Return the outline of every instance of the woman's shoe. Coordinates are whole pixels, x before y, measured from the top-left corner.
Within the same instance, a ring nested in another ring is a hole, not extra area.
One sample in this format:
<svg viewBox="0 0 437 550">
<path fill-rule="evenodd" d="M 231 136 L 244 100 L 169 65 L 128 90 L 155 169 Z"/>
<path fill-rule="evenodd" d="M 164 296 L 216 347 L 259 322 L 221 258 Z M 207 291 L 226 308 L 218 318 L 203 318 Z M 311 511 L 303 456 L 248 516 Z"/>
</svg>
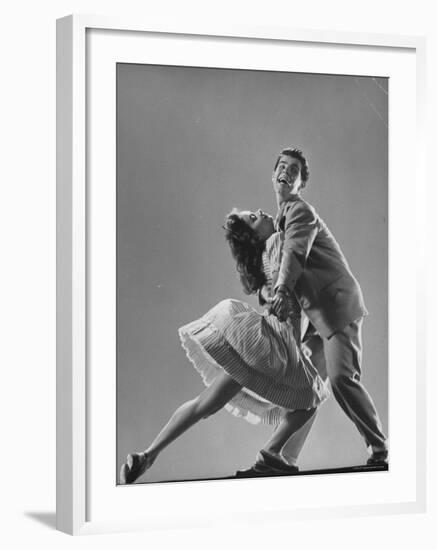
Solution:
<svg viewBox="0 0 437 550">
<path fill-rule="evenodd" d="M 266 451 L 261 450 L 254 465 L 250 468 L 245 470 L 240 470 L 236 472 L 235 477 L 240 478 L 248 477 L 280 475 L 289 475 L 299 472 L 299 468 L 294 465 L 288 465 L 285 461 Z"/>
<path fill-rule="evenodd" d="M 129 468 L 126 463 L 123 463 L 120 470 L 119 483 L 123 485 L 127 483 L 126 480 L 129 473 Z"/>
<path fill-rule="evenodd" d="M 146 453 L 132 453 L 127 456 L 127 462 L 122 465 L 120 473 L 120 484 L 131 484 L 135 482 L 146 470 L 148 465 L 147 460 L 148 457 Z"/>
<path fill-rule="evenodd" d="M 295 473 L 299 471 L 299 468 L 296 466 L 287 464 L 284 460 L 279 457 L 268 452 L 262 449 L 259 452 L 260 457 L 254 465 L 255 469 L 259 469 L 263 470 L 267 469 L 272 472 L 281 473 Z"/>
</svg>

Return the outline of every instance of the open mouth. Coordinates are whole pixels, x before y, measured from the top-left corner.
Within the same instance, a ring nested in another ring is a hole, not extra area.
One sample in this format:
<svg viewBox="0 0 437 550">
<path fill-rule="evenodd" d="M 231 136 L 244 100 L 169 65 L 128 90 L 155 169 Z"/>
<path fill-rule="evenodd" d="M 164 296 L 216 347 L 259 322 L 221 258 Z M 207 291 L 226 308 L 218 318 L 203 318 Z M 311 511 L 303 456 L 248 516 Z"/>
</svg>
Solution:
<svg viewBox="0 0 437 550">
<path fill-rule="evenodd" d="M 290 183 L 287 178 L 283 177 L 279 177 L 277 181 L 282 185 L 290 185 Z"/>
</svg>

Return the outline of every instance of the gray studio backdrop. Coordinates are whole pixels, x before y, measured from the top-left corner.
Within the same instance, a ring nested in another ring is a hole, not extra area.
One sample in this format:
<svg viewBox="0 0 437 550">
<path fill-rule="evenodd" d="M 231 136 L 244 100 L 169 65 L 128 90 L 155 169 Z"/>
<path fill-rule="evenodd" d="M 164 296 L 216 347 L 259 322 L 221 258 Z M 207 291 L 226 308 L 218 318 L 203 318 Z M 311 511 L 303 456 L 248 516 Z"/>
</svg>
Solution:
<svg viewBox="0 0 437 550">
<path fill-rule="evenodd" d="M 310 180 L 303 196 L 314 205 L 333 231 L 363 289 L 369 315 L 364 324 L 363 380 L 378 407 L 384 428 L 388 432 L 388 222 L 388 80 L 379 78 L 119 64 L 117 71 L 117 461 L 119 467 L 129 452 L 146 448 L 177 406 L 198 394 L 203 388 L 202 381 L 187 359 L 178 339 L 177 327 L 199 317 L 219 301 L 228 297 L 242 299 L 256 306 L 256 299 L 244 296 L 221 227 L 224 218 L 233 206 L 255 209 L 260 207 L 274 214 L 276 209 L 270 178 L 276 154 L 283 146 L 296 145 L 303 149 L 310 162 Z M 197 425 L 164 451 L 143 481 L 199 479 L 230 476 L 236 469 L 249 466 L 273 428 L 260 425 L 254 426 L 223 411 Z M 368 456 L 359 434 L 332 397 L 322 407 L 299 460 L 301 469 L 326 468 L 362 464 Z"/>
</svg>

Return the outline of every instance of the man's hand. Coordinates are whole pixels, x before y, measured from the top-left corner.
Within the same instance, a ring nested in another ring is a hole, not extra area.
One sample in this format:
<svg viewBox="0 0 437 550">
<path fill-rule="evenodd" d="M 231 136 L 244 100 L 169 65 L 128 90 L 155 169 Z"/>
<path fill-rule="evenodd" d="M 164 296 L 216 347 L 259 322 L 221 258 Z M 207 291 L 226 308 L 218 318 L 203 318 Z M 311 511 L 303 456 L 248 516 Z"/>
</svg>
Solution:
<svg viewBox="0 0 437 550">
<path fill-rule="evenodd" d="M 288 313 L 288 299 L 286 290 L 282 287 L 279 286 L 269 308 L 270 313 L 271 313 L 277 317 L 279 321 L 283 322 L 287 319 Z"/>
</svg>

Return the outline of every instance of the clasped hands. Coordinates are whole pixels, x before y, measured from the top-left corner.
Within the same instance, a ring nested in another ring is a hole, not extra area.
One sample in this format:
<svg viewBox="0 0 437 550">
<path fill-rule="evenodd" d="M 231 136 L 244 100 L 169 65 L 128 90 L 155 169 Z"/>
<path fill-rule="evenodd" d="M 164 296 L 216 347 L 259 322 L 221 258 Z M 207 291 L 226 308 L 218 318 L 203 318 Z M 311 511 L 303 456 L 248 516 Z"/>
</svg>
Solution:
<svg viewBox="0 0 437 550">
<path fill-rule="evenodd" d="M 283 287 L 279 287 L 276 292 L 273 298 L 269 302 L 267 307 L 269 312 L 277 317 L 279 321 L 284 322 L 288 318 L 289 314 L 289 308 L 288 291 Z"/>
</svg>

